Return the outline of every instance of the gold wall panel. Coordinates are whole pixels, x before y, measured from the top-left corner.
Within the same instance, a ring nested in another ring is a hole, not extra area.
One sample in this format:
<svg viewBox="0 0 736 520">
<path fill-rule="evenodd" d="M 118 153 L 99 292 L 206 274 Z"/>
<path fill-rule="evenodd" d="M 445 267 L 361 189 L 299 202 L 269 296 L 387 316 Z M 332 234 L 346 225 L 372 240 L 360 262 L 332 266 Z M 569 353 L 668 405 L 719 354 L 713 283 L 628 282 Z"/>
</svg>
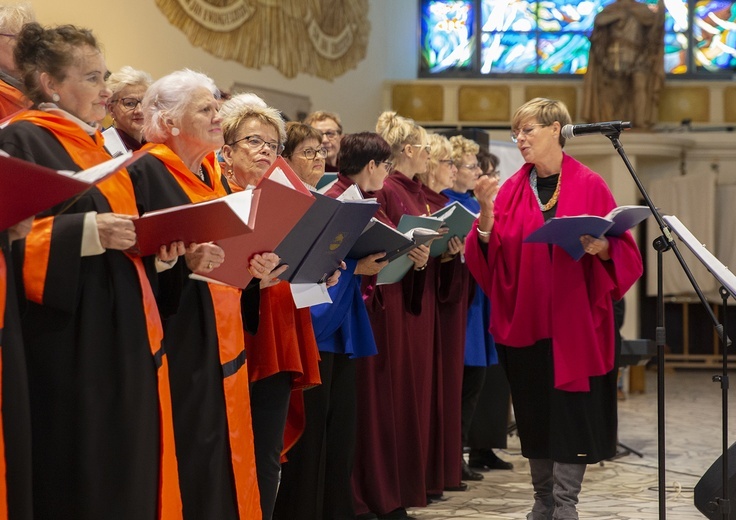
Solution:
<svg viewBox="0 0 736 520">
<path fill-rule="evenodd" d="M 400 115 L 424 122 L 431 121 L 440 122 L 444 120 L 444 103 L 443 86 L 439 85 L 423 85 L 397 84 L 392 87 L 392 109 Z"/>
<path fill-rule="evenodd" d="M 527 86 L 524 90 L 526 101 L 539 97 L 562 101 L 567 107 L 571 117 L 572 121 L 578 121 L 577 112 L 577 86 L 543 85 L 535 85 L 533 86 Z M 514 107 L 513 110 L 514 111 L 519 107 Z"/>
<path fill-rule="evenodd" d="M 736 122 L 736 87 L 725 87 L 723 94 L 724 116 L 724 122 L 728 122 L 731 123 Z"/>
<path fill-rule="evenodd" d="M 458 118 L 460 122 L 467 121 L 471 122 L 480 121 L 508 121 L 510 118 L 510 88 L 507 86 L 486 86 L 463 86 L 458 89 Z"/>
<path fill-rule="evenodd" d="M 660 94 L 660 98 L 658 112 L 660 122 L 680 122 L 684 119 L 689 119 L 693 122 L 709 122 L 710 114 L 709 116 L 710 104 L 709 99 L 710 93 L 708 87 L 665 87 Z"/>
</svg>

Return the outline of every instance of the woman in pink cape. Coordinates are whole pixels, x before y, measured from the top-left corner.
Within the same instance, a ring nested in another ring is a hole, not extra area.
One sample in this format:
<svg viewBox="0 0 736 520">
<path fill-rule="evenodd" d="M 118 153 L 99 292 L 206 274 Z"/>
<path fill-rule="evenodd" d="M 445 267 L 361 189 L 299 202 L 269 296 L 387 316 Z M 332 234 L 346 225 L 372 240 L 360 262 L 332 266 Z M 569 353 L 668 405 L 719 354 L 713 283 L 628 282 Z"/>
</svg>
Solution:
<svg viewBox="0 0 736 520">
<path fill-rule="evenodd" d="M 466 239 L 467 266 L 491 301 L 491 330 L 497 342 L 499 360 L 508 375 L 523 455 L 529 459 L 535 501 L 528 520 L 578 519 L 576 507 L 586 466 L 615 455 L 617 422 L 614 356 L 614 334 L 613 301 L 620 299 L 642 274 L 642 259 L 630 231 L 618 237 L 579 237 L 586 253 L 578 262 L 557 246 L 522 241 L 551 217 L 588 214 L 604 216 L 617 205 L 603 178 L 563 152 L 562 127 L 572 121 L 564 103 L 536 97 L 519 108 L 512 119 L 512 136 L 527 163 L 499 189 L 496 178 L 482 178 L 474 190 L 481 205 L 480 217 Z"/>
</svg>

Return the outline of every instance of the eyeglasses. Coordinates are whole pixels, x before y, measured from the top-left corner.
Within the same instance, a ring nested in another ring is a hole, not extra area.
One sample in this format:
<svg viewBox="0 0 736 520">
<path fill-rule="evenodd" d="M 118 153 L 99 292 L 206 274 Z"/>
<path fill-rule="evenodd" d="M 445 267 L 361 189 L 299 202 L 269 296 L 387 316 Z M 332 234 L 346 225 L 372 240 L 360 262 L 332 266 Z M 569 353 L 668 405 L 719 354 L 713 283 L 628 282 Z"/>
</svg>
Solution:
<svg viewBox="0 0 736 520">
<path fill-rule="evenodd" d="M 140 99 L 129 97 L 124 97 L 126 98 L 121 98 L 116 101 L 127 111 L 130 111 L 135 109 L 138 105 L 142 103 L 142 100 Z"/>
<path fill-rule="evenodd" d="M 341 135 L 341 132 L 337 131 L 330 130 L 322 132 L 322 137 L 326 137 L 330 140 L 334 140 L 337 136 Z"/>
<path fill-rule="evenodd" d="M 16 39 L 17 38 L 17 34 L 4 33 L 0 33 L 0 36 L 4 36 L 12 39 Z"/>
<path fill-rule="evenodd" d="M 425 151 L 429 154 L 431 150 L 431 149 L 429 144 L 412 144 L 411 146 L 420 148 L 424 148 Z"/>
<path fill-rule="evenodd" d="M 480 167 L 479 163 L 475 162 L 477 163 L 468 164 L 464 164 L 460 165 L 460 168 L 464 168 L 470 170 L 480 169 Z"/>
<path fill-rule="evenodd" d="M 438 160 L 438 163 L 441 164 L 447 164 L 448 166 L 452 166 L 454 163 L 455 162 L 451 159 L 447 159 L 443 160 Z"/>
<path fill-rule="evenodd" d="M 390 172 L 393 168 L 393 163 L 390 161 L 382 161 L 378 164 L 380 164 L 384 165 L 386 170 Z"/>
<path fill-rule="evenodd" d="M 327 150 L 323 148 L 315 149 L 311 148 L 307 148 L 299 152 L 308 160 L 312 160 L 316 159 L 319 154 L 323 159 L 327 157 Z"/>
<path fill-rule="evenodd" d="M 265 146 L 269 149 L 269 151 L 277 155 L 284 149 L 280 143 L 267 141 L 256 135 L 249 135 L 229 143 L 229 146 L 233 146 L 237 143 L 244 141 L 250 150 L 259 151 Z"/>
<path fill-rule="evenodd" d="M 524 138 L 530 136 L 534 131 L 537 126 L 546 127 L 550 125 L 538 123 L 533 124 L 525 125 L 522 129 L 514 131 L 513 129 L 511 132 L 511 139 L 515 144 L 518 140 L 518 135 L 523 134 Z"/>
</svg>

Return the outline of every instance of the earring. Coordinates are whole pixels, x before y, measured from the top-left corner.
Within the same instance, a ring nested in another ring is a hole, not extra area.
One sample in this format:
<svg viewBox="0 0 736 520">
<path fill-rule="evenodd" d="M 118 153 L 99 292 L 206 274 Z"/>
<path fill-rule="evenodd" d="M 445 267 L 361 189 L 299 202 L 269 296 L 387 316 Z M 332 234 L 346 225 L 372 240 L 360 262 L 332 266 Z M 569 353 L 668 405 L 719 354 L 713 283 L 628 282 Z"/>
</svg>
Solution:
<svg viewBox="0 0 736 520">
<path fill-rule="evenodd" d="M 53 102 L 56 103 L 57 103 L 60 101 L 60 97 L 58 93 L 53 93 L 51 97 Z"/>
<path fill-rule="evenodd" d="M 172 127 L 171 131 L 171 135 L 175 137 L 181 134 L 179 128 L 175 127 Z"/>
</svg>

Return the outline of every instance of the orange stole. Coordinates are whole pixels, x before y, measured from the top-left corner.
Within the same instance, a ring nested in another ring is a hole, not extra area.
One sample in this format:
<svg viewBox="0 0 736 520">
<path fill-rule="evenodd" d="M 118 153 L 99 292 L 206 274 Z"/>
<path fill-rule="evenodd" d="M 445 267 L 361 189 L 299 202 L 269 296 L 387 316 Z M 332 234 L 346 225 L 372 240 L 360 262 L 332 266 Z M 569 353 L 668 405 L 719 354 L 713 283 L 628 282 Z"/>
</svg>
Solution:
<svg viewBox="0 0 736 520">
<path fill-rule="evenodd" d="M 232 461 L 240 518 L 244 520 L 259 520 L 262 516 L 260 505 L 260 495 L 257 482 L 248 381 L 248 367 L 250 363 L 246 363 L 234 374 L 223 380 Z M 223 365 L 237 358 L 244 349 L 244 334 L 240 304 L 241 290 L 233 287 L 208 283 L 214 309 L 220 361 Z M 163 163 L 193 203 L 219 198 L 228 194 L 220 182 L 220 169 L 213 152 L 205 158 L 204 166 L 207 170 L 211 185 L 206 185 L 189 170 L 178 157 L 167 146 L 159 144 L 144 147 L 151 154 Z"/>
<path fill-rule="evenodd" d="M 159 403 L 161 422 L 161 452 L 160 519 L 165 520 L 177 520 L 182 518 L 182 506 L 179 488 L 178 473 L 175 450 L 168 369 L 166 356 L 162 354 L 160 367 L 157 371 Z M 52 132 L 76 165 L 82 168 L 88 168 L 110 159 L 110 155 L 104 150 L 102 135 L 98 131 L 93 138 L 75 123 L 57 115 L 39 111 L 26 111 L 13 118 L 13 121 L 29 121 Z M 162 347 L 163 330 L 155 299 L 141 258 L 128 255 L 136 270 L 141 290 L 151 353 L 155 360 Z M 97 189 L 105 196 L 113 212 L 122 214 L 137 215 L 133 187 L 126 169 L 121 171 L 96 185 Z M 44 229 L 45 236 L 44 240 L 50 240 L 50 229 Z M 49 222 L 53 219 L 40 219 L 40 223 Z M 35 223 L 31 235 L 37 229 Z M 24 267 L 24 279 L 26 274 Z"/>
<path fill-rule="evenodd" d="M 0 119 L 5 118 L 31 106 L 30 102 L 21 91 L 3 81 L 0 81 Z"/>
</svg>

